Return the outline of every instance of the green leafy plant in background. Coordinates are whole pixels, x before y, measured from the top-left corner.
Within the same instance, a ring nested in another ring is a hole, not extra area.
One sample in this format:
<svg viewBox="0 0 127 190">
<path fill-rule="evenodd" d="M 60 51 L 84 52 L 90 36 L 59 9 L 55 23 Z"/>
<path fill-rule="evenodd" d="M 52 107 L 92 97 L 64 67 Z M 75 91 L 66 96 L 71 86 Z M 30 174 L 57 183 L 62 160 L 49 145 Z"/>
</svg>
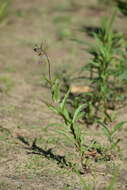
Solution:
<svg viewBox="0 0 127 190">
<path fill-rule="evenodd" d="M 0 22 L 7 16 L 9 7 L 10 5 L 10 0 L 1 0 L 0 3 Z"/>
<path fill-rule="evenodd" d="M 89 71 L 90 86 L 94 89 L 93 92 L 89 93 L 86 94 L 84 102 L 86 102 L 87 106 L 86 119 L 89 120 L 91 116 L 91 112 L 92 113 L 93 121 L 98 120 L 97 113 L 102 113 L 104 114 L 103 119 L 103 121 L 111 121 L 112 119 L 108 113 L 108 109 L 115 109 L 115 107 L 118 103 L 117 99 L 123 98 L 125 98 L 121 96 L 121 91 L 125 91 L 126 79 L 126 67 L 127 69 L 126 62 L 126 44 L 125 42 L 122 34 L 118 32 L 114 32 L 112 27 L 114 20 L 116 16 L 116 11 L 115 11 L 110 19 L 109 18 L 105 18 L 102 20 L 101 27 L 98 33 L 93 33 L 95 41 L 94 45 L 90 46 L 89 50 L 88 51 L 91 55 L 92 57 L 90 62 L 85 66 L 81 69 Z M 103 116 L 99 116 L 99 118 L 102 117 Z"/>
<path fill-rule="evenodd" d="M 119 123 L 118 123 L 114 126 L 113 126 L 112 130 L 111 127 L 104 124 L 105 123 L 98 122 L 101 124 L 103 133 L 107 138 L 107 139 L 109 143 L 109 147 L 106 149 L 109 149 L 110 152 L 115 149 L 116 149 L 116 147 L 119 152 L 119 147 L 118 145 L 120 141 L 120 138 L 116 138 L 116 133 L 120 132 L 119 131 L 123 126 L 126 122 L 127 121 L 123 121 Z M 115 152 L 117 152 L 116 150 Z"/>
</svg>

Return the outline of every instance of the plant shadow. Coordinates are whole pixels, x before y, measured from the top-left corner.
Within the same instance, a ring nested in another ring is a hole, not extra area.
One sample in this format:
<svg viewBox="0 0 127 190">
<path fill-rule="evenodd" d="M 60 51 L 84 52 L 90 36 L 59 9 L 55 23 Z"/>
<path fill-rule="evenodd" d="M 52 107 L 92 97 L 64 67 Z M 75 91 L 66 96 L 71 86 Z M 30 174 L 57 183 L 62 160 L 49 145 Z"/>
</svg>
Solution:
<svg viewBox="0 0 127 190">
<path fill-rule="evenodd" d="M 101 27 L 95 26 L 87 26 L 83 25 L 80 29 L 81 32 L 85 32 L 88 36 L 93 37 L 94 37 L 94 33 L 97 34 L 102 33 L 102 31 Z"/>
<path fill-rule="evenodd" d="M 127 16 L 127 2 L 126 1 L 118 0 L 117 1 L 117 6 L 118 8 L 124 16 Z"/>
<path fill-rule="evenodd" d="M 50 148 L 47 150 L 43 150 L 45 149 L 41 148 L 38 146 L 36 144 L 37 139 L 35 138 L 31 146 L 30 145 L 28 141 L 22 136 L 19 136 L 16 138 L 26 145 L 27 145 L 29 146 L 24 148 L 30 151 L 27 152 L 27 154 L 34 154 L 41 155 L 48 159 L 48 160 L 52 160 L 55 161 L 60 168 L 68 168 L 72 167 L 72 164 L 69 162 L 67 162 L 65 156 L 58 155 L 54 154 L 52 150 L 54 149 Z"/>
</svg>

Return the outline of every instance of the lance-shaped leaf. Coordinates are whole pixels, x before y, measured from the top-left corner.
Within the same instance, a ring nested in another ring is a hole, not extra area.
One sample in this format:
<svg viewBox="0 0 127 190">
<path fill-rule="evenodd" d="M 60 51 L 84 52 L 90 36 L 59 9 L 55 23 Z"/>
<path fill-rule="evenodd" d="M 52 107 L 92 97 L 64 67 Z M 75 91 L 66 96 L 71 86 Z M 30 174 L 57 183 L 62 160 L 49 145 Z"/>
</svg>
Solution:
<svg viewBox="0 0 127 190">
<path fill-rule="evenodd" d="M 103 123 L 101 122 L 98 123 L 101 124 L 103 133 L 106 137 L 108 137 L 109 140 L 111 140 L 111 133 L 107 126 Z"/>
<path fill-rule="evenodd" d="M 62 114 L 66 120 L 66 121 L 70 123 L 71 120 L 70 115 L 67 109 L 64 107 L 64 110 L 62 110 Z"/>
<path fill-rule="evenodd" d="M 56 130 L 57 133 L 62 135 L 66 137 L 67 139 L 68 141 L 69 139 L 69 143 L 70 141 L 73 145 L 75 142 L 75 141 L 73 137 L 74 136 L 72 136 L 66 133 L 68 132 L 64 130 L 59 129 L 61 130 Z"/>
<path fill-rule="evenodd" d="M 67 101 L 68 95 L 69 97 L 70 90 L 70 88 L 66 94 L 65 94 L 64 98 L 61 103 L 60 106 L 61 109 L 64 110 L 65 105 Z"/>
<path fill-rule="evenodd" d="M 116 142 L 115 142 L 111 145 L 111 149 L 115 149 L 116 145 L 117 146 L 121 139 L 117 139 Z"/>
<path fill-rule="evenodd" d="M 80 119 L 81 119 L 84 113 L 82 111 L 84 107 L 84 103 L 83 105 L 80 105 L 76 110 L 73 117 L 72 123 L 74 123 Z"/>
<path fill-rule="evenodd" d="M 59 109 L 54 106 L 51 104 L 45 101 L 43 101 L 47 106 L 50 110 L 58 114 L 59 113 Z"/>
<path fill-rule="evenodd" d="M 120 129 L 126 122 L 127 121 L 123 121 L 119 123 L 114 126 L 111 132 L 111 136 L 112 135 Z"/>
<path fill-rule="evenodd" d="M 53 83 L 51 91 L 52 93 L 52 97 L 55 103 L 56 101 L 57 103 L 60 102 L 60 85 L 58 80 L 55 80 L 54 85 Z"/>
</svg>

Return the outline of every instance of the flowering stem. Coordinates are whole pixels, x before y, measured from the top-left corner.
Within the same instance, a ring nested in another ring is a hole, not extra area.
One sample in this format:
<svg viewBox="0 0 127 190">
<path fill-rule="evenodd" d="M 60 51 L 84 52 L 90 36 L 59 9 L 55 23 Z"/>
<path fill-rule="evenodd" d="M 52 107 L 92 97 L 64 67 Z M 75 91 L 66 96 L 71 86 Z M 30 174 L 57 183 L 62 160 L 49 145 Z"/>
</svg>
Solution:
<svg viewBox="0 0 127 190">
<path fill-rule="evenodd" d="M 51 63 L 48 55 L 45 51 L 45 55 L 47 59 L 48 65 L 48 69 L 49 79 L 51 82 Z"/>
</svg>

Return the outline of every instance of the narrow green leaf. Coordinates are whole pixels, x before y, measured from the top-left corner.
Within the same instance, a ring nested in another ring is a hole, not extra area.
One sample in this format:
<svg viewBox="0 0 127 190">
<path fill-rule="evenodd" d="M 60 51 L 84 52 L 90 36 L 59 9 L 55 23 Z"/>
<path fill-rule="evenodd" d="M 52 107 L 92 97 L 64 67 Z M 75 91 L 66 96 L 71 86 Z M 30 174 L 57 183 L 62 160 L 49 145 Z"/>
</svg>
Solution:
<svg viewBox="0 0 127 190">
<path fill-rule="evenodd" d="M 81 111 L 82 111 L 84 107 L 84 103 L 83 105 L 80 105 L 76 110 L 73 117 L 72 123 L 74 123 L 82 117 L 82 115 Z"/>
<path fill-rule="evenodd" d="M 45 126 L 48 128 L 49 127 L 65 127 L 65 124 L 63 123 L 51 123 Z"/>
<path fill-rule="evenodd" d="M 44 80 L 50 85 L 48 86 L 52 86 L 52 84 L 54 81 L 49 80 L 44 74 L 43 76 Z"/>
<path fill-rule="evenodd" d="M 60 84 L 58 80 L 55 80 L 54 85 L 53 83 L 51 91 L 52 93 L 52 97 L 55 103 L 56 101 L 57 103 L 60 102 Z"/>
<path fill-rule="evenodd" d="M 103 134 L 109 138 L 111 137 L 111 133 L 108 128 L 104 123 L 100 122 L 98 123 L 101 124 L 102 128 Z"/>
<path fill-rule="evenodd" d="M 117 146 L 120 141 L 120 139 L 117 139 L 116 142 L 111 145 L 111 149 L 115 149 L 116 145 Z"/>
<path fill-rule="evenodd" d="M 51 104 L 47 102 L 43 101 L 47 106 L 50 110 L 58 114 L 59 112 L 58 108 L 57 108 Z"/>
<path fill-rule="evenodd" d="M 123 121 L 119 123 L 114 126 L 111 132 L 112 135 L 120 129 L 126 122 L 127 121 Z"/>
<path fill-rule="evenodd" d="M 74 128 L 77 140 L 81 140 L 81 130 L 79 125 L 74 125 Z"/>
<path fill-rule="evenodd" d="M 66 137 L 70 142 L 74 144 L 75 142 L 72 136 L 68 135 L 66 131 L 62 130 L 56 130 L 57 133 L 62 135 Z"/>
<path fill-rule="evenodd" d="M 83 134 L 82 133 L 80 138 L 81 140 L 81 145 L 82 147 L 85 142 L 85 135 Z"/>
<path fill-rule="evenodd" d="M 70 92 L 70 88 L 66 94 L 65 94 L 64 98 L 61 103 L 60 106 L 61 109 L 64 109 L 66 102 Z"/>
<path fill-rule="evenodd" d="M 111 30 L 115 19 L 117 14 L 117 9 L 114 9 L 114 11 L 110 20 L 109 19 L 108 28 L 106 29 Z"/>
<path fill-rule="evenodd" d="M 70 118 L 68 110 L 66 108 L 65 106 L 63 110 L 61 110 L 61 115 L 63 115 L 67 122 L 69 122 L 71 118 Z"/>
<path fill-rule="evenodd" d="M 99 63 L 94 61 L 91 61 L 91 66 L 95 68 L 99 68 Z"/>
</svg>

